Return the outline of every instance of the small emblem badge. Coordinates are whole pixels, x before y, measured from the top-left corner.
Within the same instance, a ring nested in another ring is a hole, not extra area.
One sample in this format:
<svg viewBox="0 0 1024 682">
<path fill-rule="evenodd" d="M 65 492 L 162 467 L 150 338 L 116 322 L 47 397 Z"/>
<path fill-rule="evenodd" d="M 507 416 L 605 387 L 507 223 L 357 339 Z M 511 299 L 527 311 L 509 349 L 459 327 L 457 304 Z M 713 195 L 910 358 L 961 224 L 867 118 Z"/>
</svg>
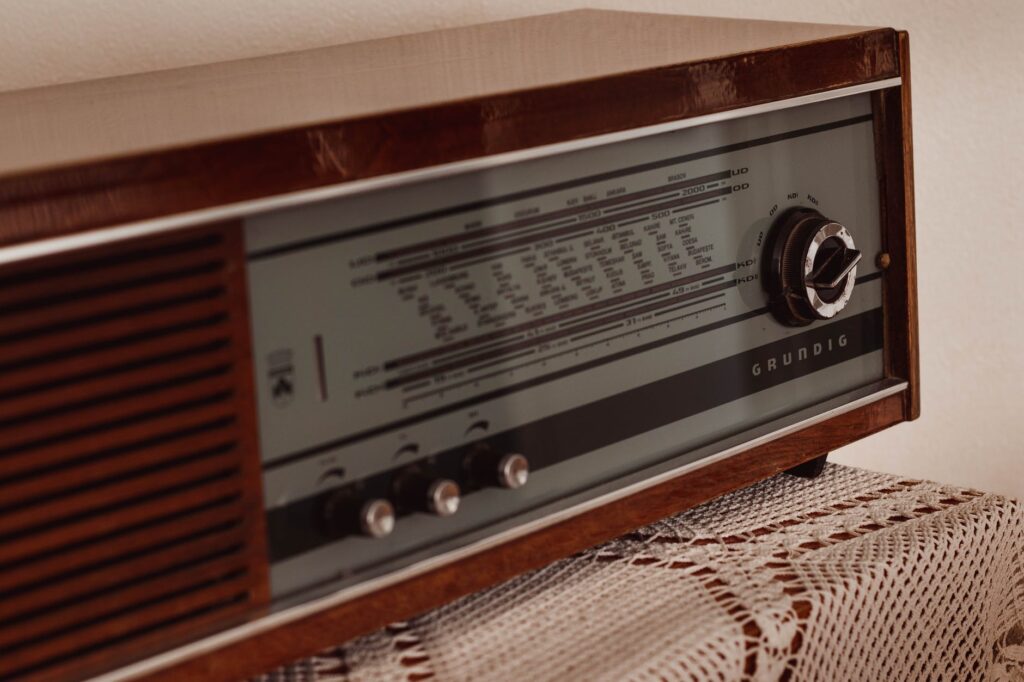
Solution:
<svg viewBox="0 0 1024 682">
<path fill-rule="evenodd" d="M 293 355 L 291 349 L 282 349 L 270 353 L 268 357 L 268 377 L 272 400 L 275 406 L 282 408 L 290 404 L 294 396 L 294 366 L 292 361 Z"/>
</svg>

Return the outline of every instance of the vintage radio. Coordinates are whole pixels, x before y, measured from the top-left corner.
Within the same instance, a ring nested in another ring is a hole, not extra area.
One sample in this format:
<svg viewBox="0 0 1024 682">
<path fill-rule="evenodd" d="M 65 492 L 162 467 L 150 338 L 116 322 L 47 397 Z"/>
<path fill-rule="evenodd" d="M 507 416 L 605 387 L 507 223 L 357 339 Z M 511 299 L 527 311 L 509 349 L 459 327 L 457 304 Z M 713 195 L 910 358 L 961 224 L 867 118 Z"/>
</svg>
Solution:
<svg viewBox="0 0 1024 682">
<path fill-rule="evenodd" d="M 0 94 L 0 679 L 239 679 L 453 599 L 801 463 L 918 414 L 908 36 L 893 30 L 583 10 L 243 61 Z"/>
</svg>

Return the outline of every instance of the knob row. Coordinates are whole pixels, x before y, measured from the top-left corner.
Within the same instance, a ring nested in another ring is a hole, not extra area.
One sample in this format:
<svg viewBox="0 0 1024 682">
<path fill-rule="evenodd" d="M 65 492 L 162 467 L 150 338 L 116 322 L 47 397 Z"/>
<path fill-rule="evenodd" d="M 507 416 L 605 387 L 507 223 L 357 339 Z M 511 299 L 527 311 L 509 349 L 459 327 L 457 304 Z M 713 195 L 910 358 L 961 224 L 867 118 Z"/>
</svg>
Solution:
<svg viewBox="0 0 1024 682">
<path fill-rule="evenodd" d="M 424 467 L 415 466 L 398 473 L 394 478 L 393 491 L 394 502 L 384 497 L 363 498 L 350 489 L 342 489 L 326 494 L 319 511 L 321 530 L 330 537 L 341 537 L 357 533 L 372 538 L 386 537 L 394 530 L 399 510 L 422 512 L 442 517 L 453 516 L 458 510 L 461 502 L 462 490 L 457 482 L 447 477 L 435 475 Z M 529 461 L 522 454 L 497 452 L 486 446 L 478 446 L 467 459 L 470 484 L 476 487 L 498 487 L 517 490 L 527 483 L 529 475 Z"/>
</svg>

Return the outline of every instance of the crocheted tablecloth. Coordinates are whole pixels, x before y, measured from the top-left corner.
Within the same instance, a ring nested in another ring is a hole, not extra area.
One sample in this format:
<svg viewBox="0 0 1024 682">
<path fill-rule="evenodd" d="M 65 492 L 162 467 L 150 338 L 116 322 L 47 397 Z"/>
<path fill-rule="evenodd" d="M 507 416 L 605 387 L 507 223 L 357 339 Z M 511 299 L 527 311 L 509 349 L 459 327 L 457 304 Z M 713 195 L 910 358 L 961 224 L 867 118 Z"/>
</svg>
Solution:
<svg viewBox="0 0 1024 682">
<path fill-rule="evenodd" d="M 399 623 L 258 678 L 262 682 L 298 681 L 549 680 L 1024 680 L 1024 507 L 1000 496 L 830 464 L 819 478 L 810 481 L 782 475 L 646 527 L 618 539 L 408 621 Z"/>
</svg>

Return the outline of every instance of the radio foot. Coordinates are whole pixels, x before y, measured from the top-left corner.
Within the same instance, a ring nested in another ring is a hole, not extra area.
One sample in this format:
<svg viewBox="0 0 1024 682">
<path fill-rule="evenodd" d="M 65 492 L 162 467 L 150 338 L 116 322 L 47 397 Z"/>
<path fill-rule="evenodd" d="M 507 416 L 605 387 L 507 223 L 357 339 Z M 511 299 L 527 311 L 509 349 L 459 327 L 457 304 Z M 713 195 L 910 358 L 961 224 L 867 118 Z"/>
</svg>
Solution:
<svg viewBox="0 0 1024 682">
<path fill-rule="evenodd" d="M 784 473 L 806 479 L 816 479 L 824 470 L 828 454 L 822 455 L 787 470 Z"/>
</svg>

